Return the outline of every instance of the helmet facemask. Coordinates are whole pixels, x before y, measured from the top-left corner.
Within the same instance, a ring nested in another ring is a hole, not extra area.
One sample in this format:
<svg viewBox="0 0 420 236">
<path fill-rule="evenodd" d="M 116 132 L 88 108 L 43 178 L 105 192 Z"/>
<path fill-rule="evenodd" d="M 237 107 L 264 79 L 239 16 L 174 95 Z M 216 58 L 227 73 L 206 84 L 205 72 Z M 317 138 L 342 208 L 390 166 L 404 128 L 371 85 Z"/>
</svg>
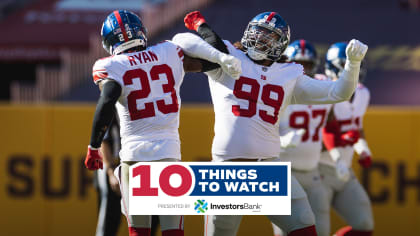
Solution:
<svg viewBox="0 0 420 236">
<path fill-rule="evenodd" d="M 334 67 L 333 72 L 336 78 L 337 78 L 341 76 L 342 72 L 344 69 L 345 63 L 345 59 L 341 58 L 336 58 L 331 61 L 331 62 L 333 66 Z"/>
<path fill-rule="evenodd" d="M 294 62 L 299 64 L 303 66 L 305 74 L 310 75 L 308 76 L 314 77 L 318 69 L 319 64 L 319 60 L 315 48 L 311 43 L 306 40 L 302 39 L 298 39 L 291 43 L 285 50 L 284 55 L 288 57 L 287 62 Z"/>
<path fill-rule="evenodd" d="M 346 55 L 345 51 L 347 46 L 347 43 L 343 42 L 339 42 L 334 44 L 327 50 L 325 61 L 325 74 L 329 77 L 333 79 L 336 79 L 340 77 L 343 72 L 346 60 Z"/>
<path fill-rule="evenodd" d="M 286 35 L 279 29 L 274 28 L 267 24 L 263 23 L 252 23 L 254 22 L 248 24 L 248 26 L 241 41 L 242 44 L 247 50 L 248 55 L 254 60 L 262 60 L 266 59 L 274 61 L 278 60 L 285 49 L 288 45 L 289 42 L 288 31 Z"/>
</svg>

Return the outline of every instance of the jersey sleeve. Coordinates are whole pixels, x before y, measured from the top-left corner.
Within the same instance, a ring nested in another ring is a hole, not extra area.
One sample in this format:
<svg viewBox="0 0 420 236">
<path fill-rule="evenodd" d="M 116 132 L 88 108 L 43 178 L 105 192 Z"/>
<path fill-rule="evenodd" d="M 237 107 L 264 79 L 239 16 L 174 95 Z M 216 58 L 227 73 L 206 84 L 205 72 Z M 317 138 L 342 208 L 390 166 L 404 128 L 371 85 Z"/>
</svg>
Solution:
<svg viewBox="0 0 420 236">
<path fill-rule="evenodd" d="M 223 41 L 226 46 L 228 50 L 229 54 L 236 53 L 236 50 L 239 50 L 233 46 L 231 42 L 227 40 L 223 40 Z"/>
<path fill-rule="evenodd" d="M 365 114 L 370 102 L 370 92 L 367 88 L 360 84 L 359 85 L 361 89 L 362 98 L 360 106 L 359 104 L 361 111 L 362 109 L 362 113 Z"/>
<path fill-rule="evenodd" d="M 370 102 L 370 91 L 365 87 L 361 84 L 358 84 L 359 88 L 357 88 L 362 90 L 360 92 L 362 97 L 361 98 L 360 104 L 358 104 L 358 109 L 360 109 L 362 115 L 361 116 L 359 122 L 359 128 L 362 129 L 363 127 L 363 119 L 364 115 L 366 112 Z"/>
<path fill-rule="evenodd" d="M 179 58 L 177 59 L 183 61 L 184 55 L 184 53 L 180 46 L 177 45 L 171 41 L 167 40 L 156 45 L 156 49 L 157 53 L 158 53 L 165 56 Z"/>
<path fill-rule="evenodd" d="M 167 40 L 156 45 L 155 49 L 154 49 L 158 55 L 163 55 L 163 56 L 171 65 L 175 64 L 180 67 L 181 70 L 184 71 L 183 67 L 184 55 L 182 48 L 171 41 Z"/>
<path fill-rule="evenodd" d="M 337 95 L 335 91 L 337 86 L 337 82 L 321 80 L 314 79 L 306 75 L 302 75 L 298 77 L 296 84 L 294 88 L 293 96 L 291 102 L 293 104 L 323 104 L 334 103 L 339 102 L 345 100 L 345 99 Z"/>
<path fill-rule="evenodd" d="M 215 81 L 220 81 L 224 78 L 226 77 L 224 72 L 220 67 L 218 68 L 204 73 L 206 74 L 212 79 Z M 236 56 L 238 52 L 236 51 L 239 49 L 237 49 L 232 45 L 230 41 L 226 40 L 223 40 L 224 44 L 225 44 L 230 55 L 235 56 L 237 59 L 238 57 Z"/>
<path fill-rule="evenodd" d="M 295 86 L 294 97 L 291 103 L 300 104 L 320 104 L 335 103 L 344 101 L 349 99 L 354 92 L 356 88 L 359 75 L 359 71 L 360 67 L 351 63 L 346 63 L 344 69 L 341 74 L 338 80 L 334 81 L 323 81 L 312 79 L 311 77 L 304 75 L 299 77 Z"/>
<path fill-rule="evenodd" d="M 112 79 L 112 72 L 110 71 L 110 67 L 111 57 L 106 57 L 108 58 L 103 58 L 96 61 L 93 67 L 92 71 L 92 75 L 94 83 L 97 84 L 101 81 L 105 79 Z"/>
<path fill-rule="evenodd" d="M 289 123 L 291 112 L 292 111 L 288 108 L 286 108 L 284 112 L 282 112 L 279 116 L 279 134 L 280 136 L 284 135 L 290 131 Z"/>
</svg>

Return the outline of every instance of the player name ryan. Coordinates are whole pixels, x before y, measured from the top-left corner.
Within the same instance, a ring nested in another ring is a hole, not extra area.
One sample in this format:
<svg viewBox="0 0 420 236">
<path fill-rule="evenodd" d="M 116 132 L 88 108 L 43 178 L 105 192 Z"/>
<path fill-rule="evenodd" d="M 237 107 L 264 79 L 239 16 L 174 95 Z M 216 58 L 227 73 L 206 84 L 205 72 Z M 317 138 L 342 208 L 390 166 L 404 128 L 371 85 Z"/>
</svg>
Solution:
<svg viewBox="0 0 420 236">
<path fill-rule="evenodd" d="M 128 56 L 128 60 L 129 60 L 131 66 L 136 66 L 134 65 L 142 64 L 150 62 L 154 62 L 159 60 L 157 56 L 154 52 L 150 51 L 139 51 L 141 52 L 136 52 L 135 54 Z"/>
</svg>

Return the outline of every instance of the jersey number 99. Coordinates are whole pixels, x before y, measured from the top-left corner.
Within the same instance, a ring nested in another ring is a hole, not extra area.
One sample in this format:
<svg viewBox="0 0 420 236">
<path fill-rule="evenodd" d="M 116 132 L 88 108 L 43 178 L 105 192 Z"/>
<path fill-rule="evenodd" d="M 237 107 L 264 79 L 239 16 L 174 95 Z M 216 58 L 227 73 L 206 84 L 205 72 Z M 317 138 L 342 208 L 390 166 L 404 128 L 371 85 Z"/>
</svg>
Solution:
<svg viewBox="0 0 420 236">
<path fill-rule="evenodd" d="M 239 106 L 241 105 L 232 105 L 232 112 L 235 116 L 248 117 L 253 117 L 257 112 L 257 106 L 260 90 L 260 85 L 257 80 L 245 77 L 240 77 L 235 83 L 233 93 L 237 98 L 241 99 L 248 100 L 249 103 L 248 108 L 244 109 Z M 259 115 L 262 120 L 269 123 L 273 124 L 277 123 L 279 110 L 282 104 L 284 96 L 284 91 L 282 87 L 277 85 L 267 84 L 262 87 L 261 101 L 266 105 L 272 107 L 274 111 L 272 116 L 265 110 L 259 109 Z M 244 91 L 245 86 L 250 86 L 250 91 Z M 270 94 L 277 94 L 276 98 L 272 98 Z"/>
</svg>

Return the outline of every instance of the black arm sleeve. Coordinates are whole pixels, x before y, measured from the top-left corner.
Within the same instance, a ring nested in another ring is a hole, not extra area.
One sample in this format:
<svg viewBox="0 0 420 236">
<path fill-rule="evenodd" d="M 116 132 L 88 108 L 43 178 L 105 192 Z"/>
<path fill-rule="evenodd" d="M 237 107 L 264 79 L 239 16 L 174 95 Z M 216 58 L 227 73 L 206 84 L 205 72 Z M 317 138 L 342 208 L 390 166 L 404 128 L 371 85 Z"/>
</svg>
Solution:
<svg viewBox="0 0 420 236">
<path fill-rule="evenodd" d="M 205 72 L 210 71 L 221 67 L 220 66 L 219 64 L 210 62 L 206 60 L 200 59 L 199 60 L 201 63 L 202 67 L 201 72 Z"/>
<path fill-rule="evenodd" d="M 207 23 L 203 23 L 198 27 L 197 32 L 201 38 L 211 45 L 215 48 L 224 53 L 229 54 L 229 52 L 226 46 L 222 40 L 210 27 Z M 205 60 L 200 59 L 202 66 L 202 72 L 213 70 L 220 67 L 220 65 L 216 63 L 209 62 Z"/>
<path fill-rule="evenodd" d="M 223 41 L 216 32 L 213 31 L 207 23 L 203 23 L 198 27 L 197 32 L 201 38 L 211 45 L 215 48 L 224 53 L 229 54 L 229 52 L 226 46 Z"/>
<path fill-rule="evenodd" d="M 93 121 L 90 145 L 95 148 L 99 148 L 104 136 L 114 117 L 115 113 L 115 104 L 120 96 L 122 90 L 120 85 L 115 81 L 110 80 L 106 82 L 103 86 L 100 97 L 97 104 L 95 113 Z"/>
</svg>

